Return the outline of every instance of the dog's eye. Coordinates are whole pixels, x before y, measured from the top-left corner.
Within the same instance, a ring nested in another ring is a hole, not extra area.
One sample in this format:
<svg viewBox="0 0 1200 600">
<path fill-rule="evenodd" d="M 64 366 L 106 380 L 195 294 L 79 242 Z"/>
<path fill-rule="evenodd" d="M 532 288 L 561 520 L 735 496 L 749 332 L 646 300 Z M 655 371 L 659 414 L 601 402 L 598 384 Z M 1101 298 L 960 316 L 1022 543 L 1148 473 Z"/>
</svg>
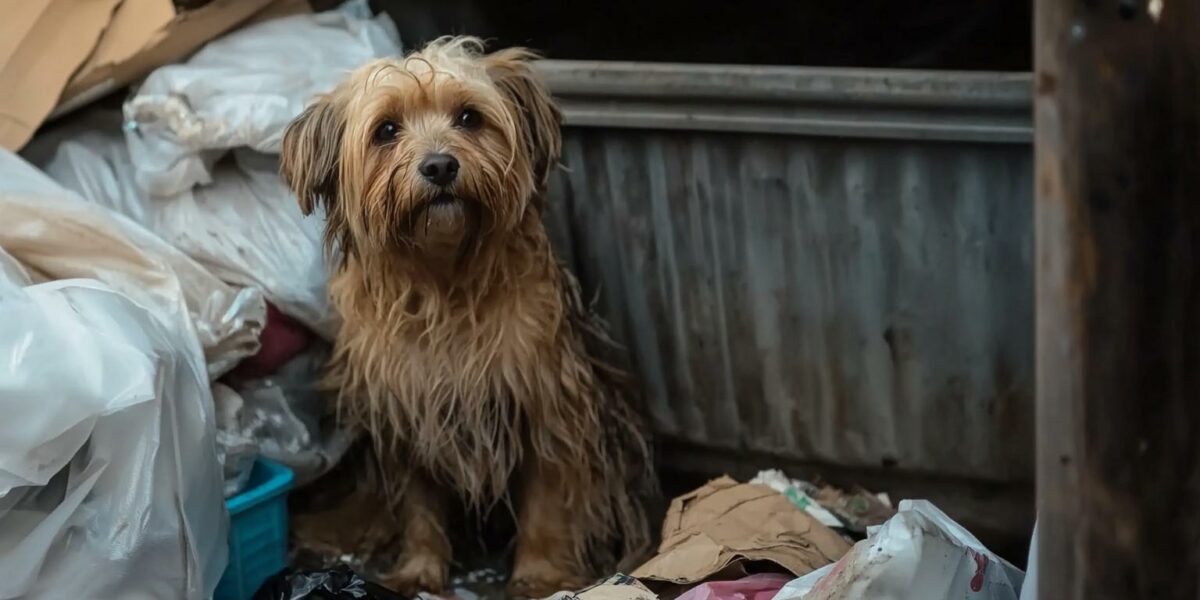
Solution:
<svg viewBox="0 0 1200 600">
<path fill-rule="evenodd" d="M 472 130 L 480 127 L 483 122 L 483 117 L 477 110 L 470 108 L 465 108 L 460 112 L 455 121 L 455 126 L 464 129 Z"/>
<path fill-rule="evenodd" d="M 399 132 L 399 128 L 396 123 L 389 121 L 384 121 L 377 126 L 373 134 L 373 139 L 375 143 L 381 144 L 389 142 L 395 139 Z"/>
</svg>

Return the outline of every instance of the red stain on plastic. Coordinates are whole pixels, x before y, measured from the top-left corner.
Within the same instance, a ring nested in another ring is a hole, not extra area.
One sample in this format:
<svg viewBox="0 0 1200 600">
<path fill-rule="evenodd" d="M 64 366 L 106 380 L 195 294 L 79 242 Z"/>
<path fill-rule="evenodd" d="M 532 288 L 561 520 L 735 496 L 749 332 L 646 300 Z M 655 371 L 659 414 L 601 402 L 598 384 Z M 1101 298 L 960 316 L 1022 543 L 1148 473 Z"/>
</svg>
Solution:
<svg viewBox="0 0 1200 600">
<path fill-rule="evenodd" d="M 970 582 L 970 587 L 971 591 L 978 592 L 982 590 L 986 569 L 989 561 L 987 557 L 974 551 L 970 551 L 976 563 L 976 571 Z"/>
</svg>

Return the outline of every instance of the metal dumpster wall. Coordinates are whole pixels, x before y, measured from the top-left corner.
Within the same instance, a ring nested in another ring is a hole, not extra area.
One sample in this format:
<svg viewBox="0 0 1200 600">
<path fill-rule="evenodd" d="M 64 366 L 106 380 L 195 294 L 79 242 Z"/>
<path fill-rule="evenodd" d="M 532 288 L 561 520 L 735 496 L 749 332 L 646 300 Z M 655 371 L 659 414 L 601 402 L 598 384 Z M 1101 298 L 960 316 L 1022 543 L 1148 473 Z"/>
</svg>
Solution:
<svg viewBox="0 0 1200 600">
<path fill-rule="evenodd" d="M 564 172 L 555 185 L 549 223 L 584 286 L 599 291 L 599 309 L 629 349 L 659 433 L 704 448 L 755 452 L 849 467 L 876 467 L 1000 482 L 1030 481 L 1033 470 L 1032 158 L 1029 143 L 1027 76 L 804 69 L 550 62 L 544 69 L 566 112 Z"/>
</svg>

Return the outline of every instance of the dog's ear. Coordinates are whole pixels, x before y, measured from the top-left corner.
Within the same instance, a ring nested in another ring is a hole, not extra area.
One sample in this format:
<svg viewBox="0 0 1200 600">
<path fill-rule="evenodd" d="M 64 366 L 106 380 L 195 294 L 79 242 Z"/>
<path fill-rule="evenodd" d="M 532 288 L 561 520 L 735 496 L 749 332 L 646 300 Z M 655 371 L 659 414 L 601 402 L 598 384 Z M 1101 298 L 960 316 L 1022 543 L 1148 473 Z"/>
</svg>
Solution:
<svg viewBox="0 0 1200 600">
<path fill-rule="evenodd" d="M 535 52 L 522 48 L 511 48 L 495 52 L 484 57 L 488 72 L 495 85 L 514 105 L 521 114 L 525 142 L 531 156 L 534 175 L 539 190 L 544 190 L 561 156 L 561 128 L 562 115 L 541 78 L 533 70 L 532 63 L 540 58 Z"/>
<path fill-rule="evenodd" d="M 345 118 L 341 103 L 332 95 L 326 95 L 318 98 L 288 125 L 283 138 L 281 160 L 281 175 L 296 195 L 303 214 L 310 215 L 319 204 L 328 210 L 338 195 L 340 142 L 345 125 Z"/>
</svg>

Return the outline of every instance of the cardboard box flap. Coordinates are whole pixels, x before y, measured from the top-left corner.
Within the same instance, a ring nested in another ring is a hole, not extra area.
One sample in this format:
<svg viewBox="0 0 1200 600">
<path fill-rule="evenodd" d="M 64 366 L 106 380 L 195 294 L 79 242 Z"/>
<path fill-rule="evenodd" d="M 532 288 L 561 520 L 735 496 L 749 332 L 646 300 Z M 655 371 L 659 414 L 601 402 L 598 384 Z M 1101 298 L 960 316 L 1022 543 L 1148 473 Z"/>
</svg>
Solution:
<svg viewBox="0 0 1200 600">
<path fill-rule="evenodd" d="M 52 6 L 51 2 L 10 2 L 5 7 L 5 20 L 0 22 L 0 69 L 7 64 L 18 47 L 31 33 L 35 24 Z"/>
<path fill-rule="evenodd" d="M 147 74 L 156 67 L 181 60 L 208 42 L 246 21 L 275 0 L 214 0 L 201 8 L 175 15 L 172 0 L 126 0 L 114 18 L 111 34 L 106 34 L 93 58 L 69 81 L 62 98 L 68 102 L 80 97 L 86 101 Z M 169 10 L 174 17 L 163 21 Z"/>
<path fill-rule="evenodd" d="M 850 549 L 850 544 L 839 535 L 796 506 L 783 495 L 765 486 L 739 483 L 728 477 L 723 477 L 673 501 L 663 526 L 663 539 L 658 555 L 633 572 L 634 577 L 680 584 L 696 583 L 746 561 L 769 561 L 799 576 L 836 561 Z"/>
<path fill-rule="evenodd" d="M 147 45 L 150 36 L 162 31 L 177 17 L 176 9 L 170 0 L 123 0 L 113 15 L 112 21 L 93 52 L 79 72 L 82 75 L 103 67 L 119 64 L 132 58 Z"/>
<path fill-rule="evenodd" d="M 0 22 L 0 71 L 0 89 L 9 90 L 0 96 L 0 146 L 15 151 L 24 145 L 58 102 L 65 85 L 91 53 L 121 0 L 30 0 L 16 4 L 17 8 L 6 7 L 6 18 Z"/>
</svg>

